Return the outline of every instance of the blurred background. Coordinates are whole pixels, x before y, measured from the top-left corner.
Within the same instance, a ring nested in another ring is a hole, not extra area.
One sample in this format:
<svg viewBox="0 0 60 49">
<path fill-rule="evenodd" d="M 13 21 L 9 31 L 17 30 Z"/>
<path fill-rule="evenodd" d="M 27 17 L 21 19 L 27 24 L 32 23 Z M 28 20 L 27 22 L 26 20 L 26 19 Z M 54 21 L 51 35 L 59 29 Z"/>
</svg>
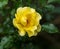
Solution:
<svg viewBox="0 0 60 49">
<path fill-rule="evenodd" d="M 60 0 L 0 0 L 0 49 L 60 49 Z M 19 35 L 16 28 L 14 27 L 12 21 L 15 15 L 16 9 L 19 7 L 25 7 L 26 6 L 36 9 L 36 11 L 40 13 L 42 16 L 42 20 L 40 22 L 41 26 L 42 24 L 42 28 L 41 33 L 40 31 L 38 35 L 34 37 L 34 36 L 30 38 L 26 35 L 22 37 L 20 36 Z"/>
</svg>

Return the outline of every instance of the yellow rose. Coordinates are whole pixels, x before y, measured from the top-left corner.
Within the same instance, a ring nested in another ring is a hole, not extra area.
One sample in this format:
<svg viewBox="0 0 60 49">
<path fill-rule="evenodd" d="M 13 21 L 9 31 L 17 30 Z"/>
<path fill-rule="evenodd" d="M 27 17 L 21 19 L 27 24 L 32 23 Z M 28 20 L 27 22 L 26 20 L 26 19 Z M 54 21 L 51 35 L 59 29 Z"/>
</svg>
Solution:
<svg viewBox="0 0 60 49">
<path fill-rule="evenodd" d="M 27 33 L 29 37 L 34 36 L 36 36 L 39 31 L 40 33 L 41 29 L 41 24 L 40 26 L 39 21 L 41 20 L 41 16 L 37 11 L 36 13 L 35 9 L 28 7 L 19 7 L 17 10 L 16 15 L 15 13 L 15 18 L 13 20 L 13 24 L 18 30 L 19 35 L 23 36 Z"/>
</svg>

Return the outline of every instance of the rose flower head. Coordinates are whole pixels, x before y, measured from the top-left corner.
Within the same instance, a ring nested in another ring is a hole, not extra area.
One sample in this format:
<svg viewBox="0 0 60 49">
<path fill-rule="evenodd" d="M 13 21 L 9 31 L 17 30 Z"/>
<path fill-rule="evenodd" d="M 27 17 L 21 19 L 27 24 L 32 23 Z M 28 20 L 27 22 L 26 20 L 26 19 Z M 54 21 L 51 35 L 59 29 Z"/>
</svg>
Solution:
<svg viewBox="0 0 60 49">
<path fill-rule="evenodd" d="M 19 35 L 22 36 L 23 36 L 27 33 L 29 37 L 34 36 L 36 36 L 38 33 L 39 32 L 41 31 L 41 26 L 39 22 L 41 20 L 41 16 L 38 12 L 37 13 L 35 9 L 28 7 L 19 7 L 16 12 L 15 14 L 15 18 L 13 18 L 13 24 L 18 30 Z"/>
</svg>

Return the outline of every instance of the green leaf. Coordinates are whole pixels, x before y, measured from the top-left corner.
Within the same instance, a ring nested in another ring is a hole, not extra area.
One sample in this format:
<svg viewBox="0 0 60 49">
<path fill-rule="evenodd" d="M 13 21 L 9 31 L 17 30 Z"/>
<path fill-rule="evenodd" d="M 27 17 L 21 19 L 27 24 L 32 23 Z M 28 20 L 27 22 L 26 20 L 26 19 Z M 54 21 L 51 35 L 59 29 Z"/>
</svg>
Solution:
<svg viewBox="0 0 60 49">
<path fill-rule="evenodd" d="M 50 14 L 46 14 L 46 17 L 45 17 L 48 22 L 53 20 L 54 18 L 55 17 Z"/>
<path fill-rule="evenodd" d="M 0 33 L 4 32 L 3 31 L 3 28 L 1 26 L 0 28 Z"/>
<path fill-rule="evenodd" d="M 47 0 L 39 0 L 41 6 L 45 6 L 47 4 Z"/>
<path fill-rule="evenodd" d="M 4 32 L 3 31 L 3 28 L 1 23 L 0 25 L 0 33 Z"/>
<path fill-rule="evenodd" d="M 11 14 L 13 16 L 15 16 L 15 9 L 12 9 Z"/>
<path fill-rule="evenodd" d="M 47 9 L 47 11 L 52 11 L 56 8 L 54 6 L 50 4 L 51 5 L 45 5 L 45 9 Z"/>
<path fill-rule="evenodd" d="M 57 3 L 60 3 L 60 0 L 48 0 L 48 3 L 55 3 L 53 2 Z"/>
<path fill-rule="evenodd" d="M 0 45 L 0 49 L 3 49 L 2 45 L 1 47 Z"/>
<path fill-rule="evenodd" d="M 47 32 L 50 33 L 57 33 L 58 31 L 57 27 L 53 24 L 51 24 L 47 23 L 47 24 L 42 25 L 42 30 Z"/>
<path fill-rule="evenodd" d="M 8 2 L 8 0 L 0 0 L 0 8 L 1 8 L 7 4 Z"/>
<path fill-rule="evenodd" d="M 56 0 L 48 0 L 48 3 L 54 2 Z"/>
<path fill-rule="evenodd" d="M 56 7 L 51 13 L 52 13 L 55 14 L 53 13 L 60 14 L 60 7 Z"/>
<path fill-rule="evenodd" d="M 0 48 L 6 48 L 7 49 L 12 46 L 12 39 L 13 41 L 12 36 L 7 36 L 9 37 L 3 37 L 0 44 Z"/>
</svg>

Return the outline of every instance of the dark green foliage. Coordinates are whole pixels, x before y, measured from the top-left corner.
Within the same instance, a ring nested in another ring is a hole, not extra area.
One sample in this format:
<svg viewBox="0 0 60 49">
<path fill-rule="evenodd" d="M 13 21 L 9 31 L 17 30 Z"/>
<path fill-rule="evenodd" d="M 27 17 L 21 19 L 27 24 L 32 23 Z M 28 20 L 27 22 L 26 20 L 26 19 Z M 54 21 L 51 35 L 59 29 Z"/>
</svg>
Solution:
<svg viewBox="0 0 60 49">
<path fill-rule="evenodd" d="M 6 37 L 3 37 L 1 40 L 0 45 L 0 49 L 8 49 L 12 46 L 11 42 L 12 44 L 13 38 L 10 36 Z"/>
<path fill-rule="evenodd" d="M 47 24 L 42 25 L 43 30 L 42 28 L 42 30 L 47 32 L 50 33 L 57 33 L 58 31 L 57 27 L 52 24 L 47 23 Z"/>
<path fill-rule="evenodd" d="M 8 5 L 8 0 L 0 0 L 0 9 L 3 8 L 7 3 Z"/>
<path fill-rule="evenodd" d="M 60 0 L 0 0 L 0 49 L 58 49 L 58 48 L 59 47 L 59 48 L 60 49 L 60 47 L 60 46 L 59 46 L 57 46 L 58 44 L 56 46 L 55 42 L 56 44 L 58 39 L 56 36 L 57 40 L 55 41 L 54 39 L 56 38 L 53 38 L 53 41 L 50 36 L 46 35 L 49 34 L 49 35 L 52 34 L 58 34 L 60 29 L 54 22 L 54 21 L 56 18 L 56 17 L 60 16 L 59 13 L 60 15 Z M 19 35 L 17 29 L 14 27 L 12 22 L 15 15 L 16 9 L 19 7 L 25 7 L 23 6 L 28 6 L 36 9 L 36 11 L 40 13 L 42 17 L 41 23 L 42 27 L 41 33 L 43 33 L 43 35 L 39 33 L 36 37 L 32 37 L 30 38 L 26 35 L 22 37 Z M 60 24 L 59 25 L 60 27 Z M 42 36 L 44 37 L 41 37 Z"/>
</svg>

